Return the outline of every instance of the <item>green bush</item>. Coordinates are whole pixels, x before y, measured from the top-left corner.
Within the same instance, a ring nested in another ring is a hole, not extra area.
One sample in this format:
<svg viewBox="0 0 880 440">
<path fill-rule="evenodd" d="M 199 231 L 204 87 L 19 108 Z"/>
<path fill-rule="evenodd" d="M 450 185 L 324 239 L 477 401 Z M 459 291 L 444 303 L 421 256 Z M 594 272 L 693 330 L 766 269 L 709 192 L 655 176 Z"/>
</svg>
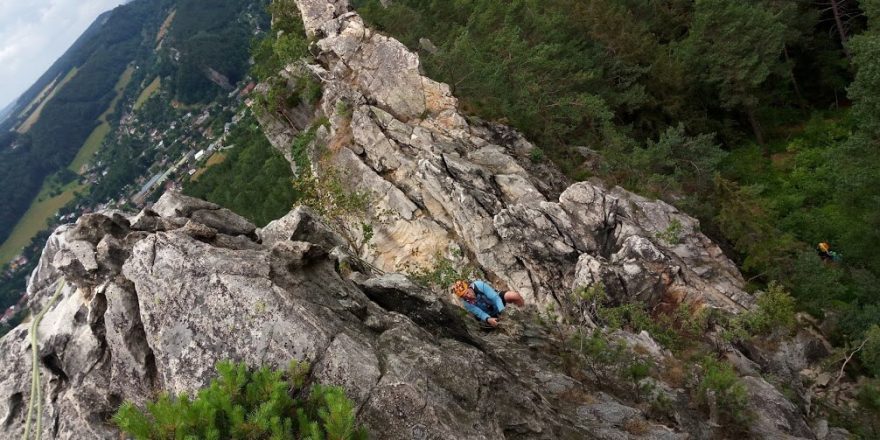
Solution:
<svg viewBox="0 0 880 440">
<path fill-rule="evenodd" d="M 702 377 L 697 390 L 697 399 L 700 403 L 708 408 L 712 399 L 709 395 L 713 395 L 720 423 L 736 426 L 746 426 L 753 416 L 748 409 L 748 393 L 744 385 L 740 382 L 733 369 L 730 365 L 712 358 L 704 358 L 700 364 L 703 371 Z"/>
<path fill-rule="evenodd" d="M 649 313 L 646 305 L 639 301 L 614 306 L 610 305 L 611 301 L 602 284 L 598 283 L 576 290 L 571 297 L 574 302 L 574 309 L 588 316 L 596 323 L 615 329 L 627 329 L 636 333 L 647 330 L 651 337 L 663 346 L 670 349 L 676 350 L 685 348 L 700 338 L 708 326 L 708 313 L 701 311 L 694 312 L 689 304 L 681 303 L 674 311 L 663 313 L 657 313 L 653 316 Z"/>
<path fill-rule="evenodd" d="M 656 233 L 656 237 L 662 240 L 668 244 L 673 245 L 678 244 L 681 240 L 681 235 L 683 231 L 683 227 L 681 223 L 678 219 L 672 219 L 666 229 L 660 232 Z"/>
<path fill-rule="evenodd" d="M 288 81 L 277 74 L 287 66 L 300 60 L 309 60 L 311 56 L 308 49 L 309 43 L 296 3 L 292 0 L 273 0 L 269 6 L 269 10 L 273 17 L 272 30 L 266 37 L 255 42 L 252 48 L 254 63 L 251 69 L 251 74 L 260 81 L 269 84 L 268 93 L 257 97 L 257 111 L 277 112 L 284 107 L 294 107 L 303 102 L 315 105 L 322 95 L 321 83 L 309 74 L 303 71 L 296 74 L 292 90 L 288 90 Z"/>
<path fill-rule="evenodd" d="M 724 335 L 728 340 L 746 340 L 752 336 L 777 334 L 786 335 L 790 334 L 796 327 L 795 310 L 795 300 L 777 283 L 771 282 L 767 289 L 762 293 L 757 302 L 757 308 L 743 313 L 730 319 L 727 324 Z"/>
<path fill-rule="evenodd" d="M 305 29 L 295 2 L 291 0 L 273 0 L 268 9 L 273 18 L 272 29 L 268 36 L 255 42 L 251 50 L 254 58 L 254 62 L 250 73 L 260 81 L 265 81 L 274 76 L 289 63 L 309 56 L 308 47 L 309 43 L 306 37 Z"/>
<path fill-rule="evenodd" d="M 543 150 L 537 147 L 536 147 L 530 151 L 529 156 L 531 161 L 537 163 L 541 162 L 545 159 L 545 154 Z"/>
<path fill-rule="evenodd" d="M 469 264 L 463 266 L 450 259 L 438 254 L 434 257 L 434 265 L 428 268 L 420 267 L 409 267 L 406 271 L 412 280 L 425 287 L 432 288 L 436 288 L 446 291 L 456 280 L 469 280 L 483 277 L 479 269 Z M 456 257 L 461 256 L 459 251 Z"/>
<path fill-rule="evenodd" d="M 858 408 L 849 415 L 850 423 L 843 425 L 862 438 L 880 438 L 880 380 L 874 380 L 866 381 L 860 388 L 857 394 Z"/>
<path fill-rule="evenodd" d="M 304 379 L 309 367 L 294 361 L 288 371 L 274 371 L 266 367 L 251 372 L 243 363 L 220 362 L 216 367 L 220 377 L 213 380 L 210 386 L 199 391 L 195 400 L 185 394 L 175 397 L 163 392 L 155 402 L 148 403 L 144 412 L 131 402 L 124 403 L 113 417 L 114 423 L 125 433 L 139 440 L 190 439 L 263 439 L 358 440 L 367 438 L 366 430 L 356 426 L 353 405 L 340 388 L 314 385 L 306 397 L 303 389 Z"/>
<path fill-rule="evenodd" d="M 641 398 L 648 389 L 641 381 L 649 377 L 656 366 L 652 359 L 646 358 L 641 358 L 624 343 L 610 338 L 597 330 L 589 334 L 579 329 L 575 334 L 568 338 L 566 346 L 566 356 L 571 366 L 589 371 L 596 379 L 600 386 L 611 387 L 616 386 L 623 391 L 631 393 L 637 398 Z"/>
<path fill-rule="evenodd" d="M 295 137 L 291 146 L 291 153 L 297 166 L 298 174 L 302 174 L 309 166 L 308 147 L 316 139 L 317 127 L 312 126 L 308 129 L 301 132 Z"/>
<path fill-rule="evenodd" d="M 860 358 L 866 369 L 875 377 L 880 377 L 880 325 L 874 325 L 865 334 L 866 339 L 865 344 L 860 354 Z M 880 399 L 878 399 L 878 411 L 880 411 Z"/>
<path fill-rule="evenodd" d="M 880 414 L 880 381 L 869 381 L 859 389 L 857 397 L 861 407 L 866 410 L 876 414 Z"/>
</svg>

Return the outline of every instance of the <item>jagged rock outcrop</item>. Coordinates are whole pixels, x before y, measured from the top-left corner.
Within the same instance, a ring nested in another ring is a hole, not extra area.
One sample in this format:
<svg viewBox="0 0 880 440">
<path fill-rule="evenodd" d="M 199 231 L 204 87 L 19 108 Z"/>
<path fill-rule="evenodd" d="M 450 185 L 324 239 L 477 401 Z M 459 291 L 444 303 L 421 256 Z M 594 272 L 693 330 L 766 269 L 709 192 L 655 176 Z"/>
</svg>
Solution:
<svg viewBox="0 0 880 440">
<path fill-rule="evenodd" d="M 671 439 L 725 437 L 681 381 L 646 377 L 648 395 L 609 392 L 609 378 L 594 370 L 573 373 L 562 356 L 564 339 L 530 309 L 513 315 L 504 331 L 485 332 L 442 294 L 425 290 L 397 272 L 410 267 L 430 267 L 438 256 L 479 266 L 498 287 L 518 289 L 532 305 L 554 304 L 566 308 L 571 291 L 601 282 L 616 302 L 643 301 L 653 306 L 685 302 L 739 313 L 755 304 L 734 264 L 699 229 L 698 222 L 669 205 L 595 182 L 570 183 L 555 168 L 529 159 L 535 147 L 510 127 L 464 118 L 448 86 L 422 76 L 418 56 L 396 40 L 368 29 L 344 0 L 297 0 L 318 64 L 289 66 L 283 75 L 312 75 L 322 81 L 323 95 L 316 109 L 300 103 L 280 120 L 260 116 L 265 132 L 296 168 L 289 147 L 297 132 L 310 126 L 309 115 L 324 114 L 331 123 L 320 128 L 311 150 L 314 174 L 321 176 L 334 169 L 349 189 L 370 191 L 370 206 L 356 222 L 370 222 L 374 234 L 343 237 L 333 228 L 346 219 L 320 217 L 303 206 L 260 229 L 226 208 L 167 192 L 154 206 L 134 215 L 113 212 L 88 215 L 55 231 L 27 287 L 32 311 L 42 310 L 63 278 L 67 282 L 60 301 L 51 306 L 39 328 L 39 367 L 42 372 L 44 438 L 119 438 L 108 419 L 124 399 L 143 404 L 159 390 L 190 393 L 208 383 L 217 360 L 229 359 L 280 367 L 297 358 L 313 365 L 308 380 L 343 385 L 356 404 L 359 419 L 379 439 L 582 439 Z M 810 425 L 799 407 L 760 376 L 765 370 L 796 377 L 820 348 L 806 335 L 777 350 L 728 350 L 744 381 L 756 422 L 745 430 L 760 438 L 834 438 L 842 433 L 821 423 Z M 29 326 L 25 323 L 0 340 L 0 438 L 21 437 L 30 390 Z M 635 357 L 653 360 L 661 369 L 676 362 L 649 334 L 615 331 L 603 336 L 631 347 Z M 666 402 L 663 416 L 653 416 L 650 402 Z"/>
<path fill-rule="evenodd" d="M 215 205 L 169 192 L 151 209 L 129 218 L 116 214 L 83 216 L 74 227 L 61 227 L 50 240 L 31 290 L 34 309 L 40 308 L 62 277 L 70 283 L 40 325 L 40 365 L 44 378 L 43 437 L 64 439 L 118 438 L 108 419 L 123 399 L 142 403 L 159 390 L 191 392 L 205 385 L 212 376 L 215 362 L 225 359 L 243 360 L 252 365 L 284 366 L 293 358 L 312 363 L 311 380 L 343 385 L 357 404 L 360 420 L 380 438 L 623 438 L 628 420 L 642 427 L 640 438 L 685 438 L 670 429 L 647 421 L 643 412 L 605 394 L 594 398 L 584 383 L 565 375 L 548 355 L 534 348 L 551 342 L 547 335 L 531 332 L 531 350 L 523 348 L 515 335 L 487 334 L 463 317 L 458 309 L 398 274 L 376 275 L 358 272 L 344 279 L 329 246 L 342 240 L 304 208 L 260 231 L 261 240 L 242 234 L 232 236 L 208 225 L 222 216 L 232 225 L 245 225 L 245 220 Z M 0 438 L 20 437 L 30 392 L 28 327 L 22 325 L 0 341 Z M 106 253 L 79 244 L 87 237 L 86 243 L 114 241 L 114 252 Z"/>
<path fill-rule="evenodd" d="M 529 158 L 535 147 L 516 132 L 500 125 L 468 120 L 457 110 L 457 101 L 448 86 L 421 75 L 418 55 L 398 41 L 371 30 L 343 1 L 297 0 L 308 33 L 315 36 L 316 65 L 308 66 L 324 87 L 319 112 L 329 116 L 329 129 L 322 128 L 317 143 L 327 148 L 313 148 L 313 163 L 344 170 L 344 177 L 351 190 L 367 189 L 373 194 L 367 216 L 375 231 L 361 257 L 382 269 L 391 271 L 430 266 L 438 256 L 477 264 L 495 283 L 521 292 L 530 301 L 564 304 L 568 292 L 587 284 L 602 282 L 619 302 L 637 299 L 656 304 L 663 300 L 709 305 L 736 313 L 754 302 L 743 290 L 744 281 L 735 266 L 699 229 L 699 222 L 663 202 L 645 199 L 618 188 L 608 189 L 598 183 L 582 182 L 571 185 L 552 167 L 533 163 Z M 272 137 L 281 151 L 287 152 L 291 135 Z M 266 118 L 265 125 L 277 127 L 277 121 Z M 316 165 L 314 171 L 320 175 L 323 167 Z"/>
</svg>

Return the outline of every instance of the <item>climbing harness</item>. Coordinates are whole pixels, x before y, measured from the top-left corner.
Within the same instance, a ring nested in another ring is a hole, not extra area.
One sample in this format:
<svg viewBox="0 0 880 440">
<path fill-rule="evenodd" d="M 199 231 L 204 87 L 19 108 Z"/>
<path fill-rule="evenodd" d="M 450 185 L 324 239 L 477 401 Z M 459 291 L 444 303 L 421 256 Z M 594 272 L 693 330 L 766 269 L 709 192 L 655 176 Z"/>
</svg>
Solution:
<svg viewBox="0 0 880 440">
<path fill-rule="evenodd" d="M 54 294 L 44 308 L 37 315 L 31 325 L 30 333 L 32 356 L 32 371 L 31 392 L 29 398 L 28 409 L 25 430 L 22 439 L 27 440 L 30 438 L 30 431 L 33 414 L 35 399 L 37 408 L 37 418 L 35 430 L 35 439 L 40 440 L 42 431 L 42 407 L 41 384 L 38 359 L 39 357 L 38 338 L 37 334 L 40 322 L 46 313 L 54 304 L 58 299 L 66 283 L 62 278 Z"/>
</svg>

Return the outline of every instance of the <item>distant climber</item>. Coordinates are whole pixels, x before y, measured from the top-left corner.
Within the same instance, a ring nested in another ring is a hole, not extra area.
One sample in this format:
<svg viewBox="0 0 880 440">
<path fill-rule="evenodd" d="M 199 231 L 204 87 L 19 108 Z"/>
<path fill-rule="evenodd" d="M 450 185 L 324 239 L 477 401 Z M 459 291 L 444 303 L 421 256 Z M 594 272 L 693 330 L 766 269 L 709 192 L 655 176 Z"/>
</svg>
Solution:
<svg viewBox="0 0 880 440">
<path fill-rule="evenodd" d="M 514 304 L 521 307 L 525 304 L 521 295 L 514 291 L 507 291 L 500 295 L 488 282 L 481 280 L 476 280 L 470 283 L 460 279 L 453 284 L 452 290 L 455 295 L 461 299 L 464 307 L 480 321 L 496 328 L 498 324 L 500 314 L 504 311 L 507 304 Z"/>
<path fill-rule="evenodd" d="M 816 250 L 818 254 L 822 261 L 827 263 L 832 262 L 837 263 L 842 259 L 842 255 L 830 249 L 830 244 L 826 242 L 820 242 L 817 246 Z"/>
</svg>

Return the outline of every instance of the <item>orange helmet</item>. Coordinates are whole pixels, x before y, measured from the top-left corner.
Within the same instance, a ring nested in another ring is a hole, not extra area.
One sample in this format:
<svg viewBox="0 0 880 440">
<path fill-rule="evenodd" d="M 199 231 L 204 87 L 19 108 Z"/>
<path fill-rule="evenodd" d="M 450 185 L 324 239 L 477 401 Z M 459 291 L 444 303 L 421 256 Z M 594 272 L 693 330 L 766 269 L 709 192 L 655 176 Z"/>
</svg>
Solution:
<svg viewBox="0 0 880 440">
<path fill-rule="evenodd" d="M 452 291 L 456 296 L 460 298 L 464 296 L 467 291 L 469 287 L 467 282 L 463 280 L 458 280 L 451 287 Z"/>
<path fill-rule="evenodd" d="M 818 244 L 818 248 L 823 252 L 828 252 L 830 249 L 830 245 L 826 242 L 822 242 Z"/>
</svg>

